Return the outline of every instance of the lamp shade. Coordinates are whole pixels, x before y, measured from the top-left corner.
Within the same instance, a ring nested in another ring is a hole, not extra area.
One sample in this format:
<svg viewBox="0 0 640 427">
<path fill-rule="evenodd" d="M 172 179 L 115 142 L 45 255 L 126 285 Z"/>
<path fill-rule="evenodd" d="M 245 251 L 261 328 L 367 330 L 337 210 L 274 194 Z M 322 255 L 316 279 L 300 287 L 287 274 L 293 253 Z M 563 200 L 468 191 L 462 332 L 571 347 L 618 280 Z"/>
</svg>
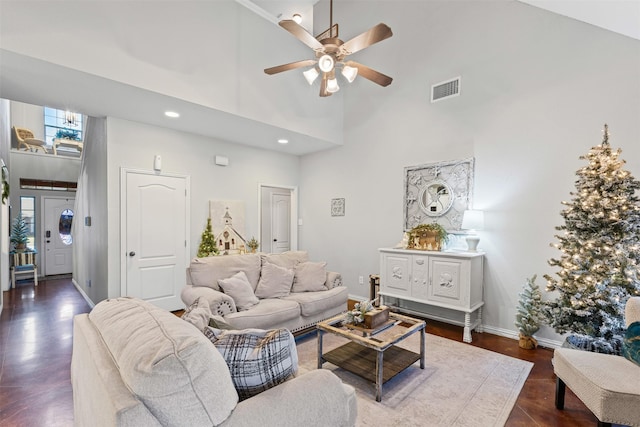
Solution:
<svg viewBox="0 0 640 427">
<path fill-rule="evenodd" d="M 340 89 L 336 78 L 333 76 L 333 77 L 328 79 L 327 82 L 326 91 L 330 93 L 334 93 L 338 91 Z"/>
<path fill-rule="evenodd" d="M 468 230 L 482 230 L 484 227 L 484 216 L 483 211 L 475 210 L 466 210 L 463 214 L 463 218 L 461 226 L 461 229 Z"/>
<path fill-rule="evenodd" d="M 315 80 L 318 77 L 319 73 L 315 67 L 303 72 L 303 74 L 308 83 L 311 85 Z"/>
<path fill-rule="evenodd" d="M 350 83 L 354 81 L 358 73 L 358 69 L 357 68 L 345 65 L 342 70 L 342 74 L 347 80 Z"/>
<path fill-rule="evenodd" d="M 334 68 L 335 62 L 333 58 L 329 55 L 325 54 L 325 55 L 321 56 L 318 61 L 318 66 L 320 70 L 326 73 L 332 71 Z"/>
</svg>

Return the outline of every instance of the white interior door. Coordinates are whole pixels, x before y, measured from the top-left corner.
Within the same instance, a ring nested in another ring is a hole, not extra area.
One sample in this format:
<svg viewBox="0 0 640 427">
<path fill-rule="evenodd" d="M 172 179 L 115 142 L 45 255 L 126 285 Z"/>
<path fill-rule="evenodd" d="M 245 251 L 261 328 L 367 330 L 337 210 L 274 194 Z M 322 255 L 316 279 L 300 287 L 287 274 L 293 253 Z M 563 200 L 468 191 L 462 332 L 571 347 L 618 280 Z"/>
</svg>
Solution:
<svg viewBox="0 0 640 427">
<path fill-rule="evenodd" d="M 43 197 L 44 225 L 44 231 L 43 235 L 44 249 L 43 259 L 44 263 L 44 275 L 50 275 L 68 274 L 73 272 L 73 256 L 71 228 L 74 215 L 74 210 L 75 198 L 53 198 Z"/>
<path fill-rule="evenodd" d="M 271 198 L 271 234 L 272 238 L 271 251 L 273 253 L 281 253 L 290 250 L 290 215 L 291 197 L 290 193 L 272 193 Z"/>
<path fill-rule="evenodd" d="M 180 292 L 183 286 L 188 249 L 187 243 L 189 208 L 188 191 L 189 181 L 188 177 L 159 175 L 133 171 L 123 171 L 123 214 L 122 219 L 123 265 L 125 269 L 122 294 L 143 299 L 167 310 L 176 310 L 184 307 L 180 297 Z"/>
</svg>

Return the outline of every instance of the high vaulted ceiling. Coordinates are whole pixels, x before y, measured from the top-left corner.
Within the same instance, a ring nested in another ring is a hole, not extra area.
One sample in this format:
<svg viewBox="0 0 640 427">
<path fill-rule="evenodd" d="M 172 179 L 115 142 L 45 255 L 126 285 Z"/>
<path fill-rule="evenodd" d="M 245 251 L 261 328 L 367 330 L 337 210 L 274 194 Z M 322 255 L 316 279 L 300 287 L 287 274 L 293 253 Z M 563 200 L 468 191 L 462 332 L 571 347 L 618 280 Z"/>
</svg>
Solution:
<svg viewBox="0 0 640 427">
<path fill-rule="evenodd" d="M 268 85 L 305 94 L 294 99 L 295 105 L 283 104 L 283 100 L 272 98 L 254 100 L 247 96 L 236 101 L 240 103 L 264 103 L 265 112 L 273 110 L 274 120 L 263 120 L 258 113 L 248 116 L 236 113 L 233 105 L 228 109 L 205 103 L 212 95 L 204 91 L 187 100 L 174 96 L 169 92 L 160 93 L 147 87 L 90 71 L 78 69 L 66 63 L 47 60 L 46 56 L 32 55 L 7 48 L 0 37 L 0 97 L 35 104 L 62 108 L 73 106 L 76 111 L 96 116 L 112 116 L 194 133 L 266 149 L 301 155 L 341 145 L 341 119 L 336 119 L 334 111 L 341 112 L 341 96 L 319 102 L 316 90 L 308 91 L 301 79 L 270 79 Z M 303 25 L 312 33 L 313 7 L 319 0 L 296 0 L 282 1 L 260 0 L 234 0 L 270 23 L 257 27 L 254 21 L 251 34 L 244 29 L 227 28 L 226 40 L 212 40 L 204 45 L 216 50 L 216 42 L 242 47 L 238 40 L 244 36 L 256 41 L 265 36 L 256 32 L 268 32 L 270 41 L 277 49 L 258 49 L 259 58 L 252 54 L 241 60 L 242 66 L 252 68 L 251 80 L 266 78 L 262 73 L 263 68 L 298 59 L 308 52 L 305 47 L 275 25 L 281 19 L 289 19 L 294 12 L 303 13 Z M 640 39 L 640 0 L 594 0 L 590 1 L 520 0 L 524 3 L 539 7 L 635 38 Z M 182 56 L 181 63 L 168 64 L 167 51 L 181 49 L 180 41 L 164 39 L 159 46 L 130 43 L 126 45 L 127 53 L 139 61 L 152 64 L 161 75 L 169 67 L 198 67 L 197 56 Z M 145 24 L 138 28 L 131 26 L 132 22 L 118 22 L 112 17 L 112 21 L 104 20 L 91 28 L 92 36 L 110 40 L 121 36 L 113 31 L 127 32 L 135 43 L 135 31 L 144 31 Z M 304 123 L 289 123 L 283 118 L 277 118 L 278 110 L 287 109 L 302 111 L 300 122 L 308 119 L 310 128 L 315 127 L 319 132 L 307 132 Z M 72 39 L 69 47 L 61 46 L 55 54 L 64 59 L 85 55 L 85 51 L 74 49 L 77 41 Z M 178 110 L 183 114 L 179 120 L 166 119 L 161 113 L 169 107 Z M 38 29 L 38 18 L 45 23 L 47 16 L 33 14 L 31 28 Z M 10 1 L 0 0 L 0 15 L 4 14 Z M 284 137 L 292 141 L 288 146 L 279 145 L 274 141 Z M 212 27 L 226 24 L 223 20 L 211 23 Z M 39 5 L 35 2 L 14 2 L 21 6 L 25 4 Z M 239 70 L 229 70 L 222 76 L 230 76 Z M 206 7 L 206 3 L 194 2 L 195 7 Z M 189 42 L 185 38 L 185 49 L 193 49 Z M 225 66 L 230 62 L 221 57 L 221 64 Z M 324 121 L 314 121 L 319 114 Z M 119 75 L 126 75 L 127 70 L 121 70 Z M 196 38 L 204 36 L 196 31 Z M 372 22 L 361 27 L 365 30 Z"/>
</svg>

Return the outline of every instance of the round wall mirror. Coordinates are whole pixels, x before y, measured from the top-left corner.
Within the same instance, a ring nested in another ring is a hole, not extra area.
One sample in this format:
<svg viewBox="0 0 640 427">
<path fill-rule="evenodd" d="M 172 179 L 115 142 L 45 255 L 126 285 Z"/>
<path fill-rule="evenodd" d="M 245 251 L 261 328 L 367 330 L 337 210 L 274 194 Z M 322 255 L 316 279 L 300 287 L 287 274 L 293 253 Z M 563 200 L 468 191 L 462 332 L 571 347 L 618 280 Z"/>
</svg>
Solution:
<svg viewBox="0 0 640 427">
<path fill-rule="evenodd" d="M 429 216 L 435 217 L 443 215 L 450 209 L 453 204 L 453 192 L 450 186 L 445 182 L 437 179 L 436 181 L 432 181 L 426 186 L 421 189 L 418 198 L 420 207 L 425 214 Z"/>
</svg>

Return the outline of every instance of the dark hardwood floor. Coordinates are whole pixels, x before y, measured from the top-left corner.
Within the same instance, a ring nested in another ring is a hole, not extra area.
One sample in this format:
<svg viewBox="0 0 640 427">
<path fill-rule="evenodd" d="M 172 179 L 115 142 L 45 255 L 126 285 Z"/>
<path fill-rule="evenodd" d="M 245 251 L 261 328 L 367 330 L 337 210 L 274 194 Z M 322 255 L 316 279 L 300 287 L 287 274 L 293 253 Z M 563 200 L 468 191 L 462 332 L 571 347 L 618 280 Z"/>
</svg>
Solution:
<svg viewBox="0 0 640 427">
<path fill-rule="evenodd" d="M 69 373 L 72 348 L 72 319 L 74 315 L 89 311 L 89 306 L 73 286 L 70 279 L 41 280 L 38 287 L 34 289 L 33 283 L 18 284 L 17 288 L 4 293 L 4 306 L 0 320 L 0 426 L 73 426 L 73 401 Z M 517 341 L 485 333 L 479 334 L 474 333 L 472 345 L 535 363 L 506 425 L 511 426 L 579 426 L 596 425 L 597 420 L 579 400 L 567 389 L 564 412 L 554 408 L 555 379 L 551 362 L 552 350 L 540 348 L 533 350 L 523 350 L 518 347 Z M 462 328 L 429 320 L 426 332 L 458 341 L 462 340 Z M 425 420 L 425 427 L 430 424 Z"/>
</svg>

